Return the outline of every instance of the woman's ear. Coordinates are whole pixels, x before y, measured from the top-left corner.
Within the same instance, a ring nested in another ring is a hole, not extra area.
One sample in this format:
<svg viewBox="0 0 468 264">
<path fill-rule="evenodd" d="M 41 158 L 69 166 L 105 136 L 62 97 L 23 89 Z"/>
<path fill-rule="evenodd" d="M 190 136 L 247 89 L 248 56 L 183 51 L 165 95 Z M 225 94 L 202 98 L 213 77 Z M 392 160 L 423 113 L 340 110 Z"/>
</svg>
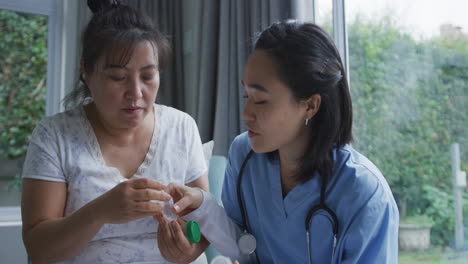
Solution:
<svg viewBox="0 0 468 264">
<path fill-rule="evenodd" d="M 305 101 L 306 107 L 306 114 L 305 119 L 307 120 L 312 118 L 318 111 L 320 107 L 321 103 L 321 98 L 320 94 L 313 94 L 310 98 Z"/>
</svg>

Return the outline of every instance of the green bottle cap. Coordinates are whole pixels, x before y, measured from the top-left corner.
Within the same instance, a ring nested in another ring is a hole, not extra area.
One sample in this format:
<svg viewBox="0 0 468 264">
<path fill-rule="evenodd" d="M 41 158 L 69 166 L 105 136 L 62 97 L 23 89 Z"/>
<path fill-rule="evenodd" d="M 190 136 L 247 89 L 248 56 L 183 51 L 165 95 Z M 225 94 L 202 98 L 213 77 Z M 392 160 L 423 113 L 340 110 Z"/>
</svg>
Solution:
<svg viewBox="0 0 468 264">
<path fill-rule="evenodd" d="M 188 240 L 191 244 L 196 243 L 197 243 L 200 241 L 201 235 L 200 229 L 198 223 L 195 221 L 188 221 L 186 224 L 186 232 Z"/>
</svg>

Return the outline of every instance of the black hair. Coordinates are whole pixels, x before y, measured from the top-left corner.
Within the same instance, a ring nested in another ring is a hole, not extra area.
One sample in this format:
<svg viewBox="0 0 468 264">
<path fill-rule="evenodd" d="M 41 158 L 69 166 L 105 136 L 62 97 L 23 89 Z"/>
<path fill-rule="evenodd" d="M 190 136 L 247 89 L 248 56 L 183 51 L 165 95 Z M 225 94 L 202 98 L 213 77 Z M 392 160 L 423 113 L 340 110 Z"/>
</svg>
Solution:
<svg viewBox="0 0 468 264">
<path fill-rule="evenodd" d="M 95 70 L 96 62 L 101 56 L 105 56 L 105 60 L 113 64 L 123 65 L 127 64 L 134 49 L 137 44 L 143 41 L 149 41 L 152 45 L 158 56 L 158 67 L 160 71 L 164 69 L 168 62 L 170 54 L 170 48 L 168 40 L 155 26 L 149 17 L 133 8 L 123 4 L 116 0 L 87 0 L 88 6 L 93 13 L 93 16 L 82 33 L 81 42 L 82 46 L 81 55 L 81 59 L 85 73 L 91 73 Z M 76 104 L 82 104 L 85 98 L 90 96 L 90 92 L 83 77 L 83 70 L 80 68 L 79 80 L 78 85 L 64 98 L 64 105 L 67 109 Z"/>
<path fill-rule="evenodd" d="M 318 111 L 309 122 L 312 127 L 310 134 L 311 140 L 300 162 L 299 167 L 296 172 L 296 180 L 302 183 L 312 178 L 316 171 L 327 180 L 331 177 L 333 166 L 332 149 L 335 147 L 339 148 L 352 141 L 352 103 L 348 83 L 342 61 L 332 39 L 328 33 L 317 25 L 308 23 L 300 23 L 296 21 L 287 21 L 274 23 L 260 34 L 255 44 L 254 50 L 264 50 L 271 56 L 277 64 L 279 77 L 291 91 L 295 100 L 299 102 L 309 99 L 312 95 L 319 94 L 321 98 L 321 103 Z"/>
</svg>

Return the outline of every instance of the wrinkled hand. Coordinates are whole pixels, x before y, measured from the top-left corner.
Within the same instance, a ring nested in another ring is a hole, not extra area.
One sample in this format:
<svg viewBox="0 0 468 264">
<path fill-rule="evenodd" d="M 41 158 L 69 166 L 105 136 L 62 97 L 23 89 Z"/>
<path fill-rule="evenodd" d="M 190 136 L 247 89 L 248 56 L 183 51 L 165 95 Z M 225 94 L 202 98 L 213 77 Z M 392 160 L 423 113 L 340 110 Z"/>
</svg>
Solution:
<svg viewBox="0 0 468 264">
<path fill-rule="evenodd" d="M 185 185 L 174 183 L 170 183 L 165 190 L 165 191 L 173 197 L 174 203 L 174 209 L 177 214 L 182 216 L 187 214 L 191 212 L 199 207 L 203 201 L 203 194 L 201 190 L 197 188 L 190 187 Z"/>
<path fill-rule="evenodd" d="M 165 187 L 163 184 L 155 180 L 147 178 L 138 178 L 126 181 L 119 184 L 112 189 L 93 201 L 96 207 L 96 213 L 101 215 L 101 217 L 105 223 L 118 224 L 123 223 L 150 216 L 157 216 L 162 214 L 163 204 L 150 202 L 152 200 L 169 201 L 171 197 L 164 191 Z"/>
<path fill-rule="evenodd" d="M 158 217 L 159 223 L 157 236 L 158 246 L 163 257 L 168 261 L 178 263 L 188 263 L 193 261 L 201 255 L 208 245 L 207 240 L 202 237 L 200 243 L 190 244 L 183 231 L 182 226 L 185 226 L 185 223 L 179 216 L 177 221 L 168 222 L 164 217 Z"/>
</svg>

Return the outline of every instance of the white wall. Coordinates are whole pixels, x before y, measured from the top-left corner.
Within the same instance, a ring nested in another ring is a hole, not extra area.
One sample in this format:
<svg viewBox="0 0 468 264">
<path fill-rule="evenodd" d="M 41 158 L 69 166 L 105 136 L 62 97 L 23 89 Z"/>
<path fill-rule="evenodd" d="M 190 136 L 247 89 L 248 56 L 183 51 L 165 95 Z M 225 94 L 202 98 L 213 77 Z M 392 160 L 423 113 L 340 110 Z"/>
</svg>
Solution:
<svg viewBox="0 0 468 264">
<path fill-rule="evenodd" d="M 0 207 L 0 263 L 7 263 L 18 264 L 27 263 L 27 256 L 26 251 L 23 244 L 22 237 L 22 229 L 21 222 L 20 211 L 19 207 Z"/>
</svg>

